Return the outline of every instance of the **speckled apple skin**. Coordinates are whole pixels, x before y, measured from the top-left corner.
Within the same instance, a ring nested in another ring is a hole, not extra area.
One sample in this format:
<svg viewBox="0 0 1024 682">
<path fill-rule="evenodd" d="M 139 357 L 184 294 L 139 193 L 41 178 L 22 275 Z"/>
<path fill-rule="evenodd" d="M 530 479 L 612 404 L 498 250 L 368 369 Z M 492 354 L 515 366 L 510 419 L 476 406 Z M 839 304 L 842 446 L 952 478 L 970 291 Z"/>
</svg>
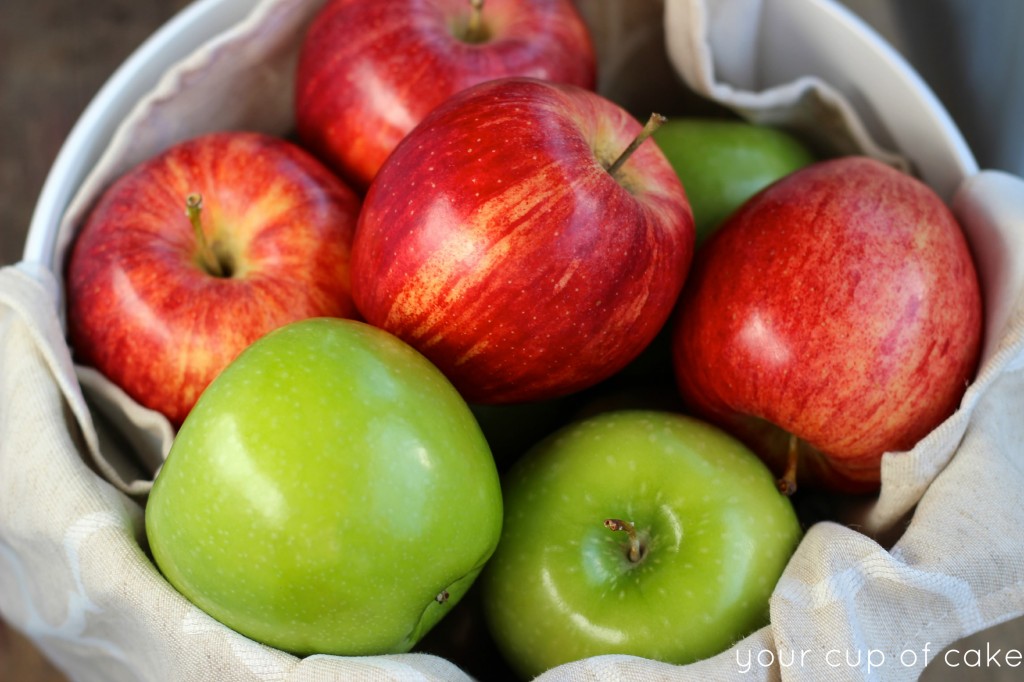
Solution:
<svg viewBox="0 0 1024 682">
<path fill-rule="evenodd" d="M 219 132 L 184 141 L 125 173 L 106 190 L 90 213 L 71 250 L 67 267 L 68 326 L 72 350 L 78 363 L 95 367 L 142 405 L 163 413 L 177 427 L 210 381 L 249 344 L 272 329 L 300 319 L 321 316 L 350 317 L 356 313 L 350 294 L 349 255 L 360 204 L 358 196 L 309 154 L 282 140 L 254 132 Z M 212 276 L 201 266 L 197 238 L 186 212 L 187 197 L 194 192 L 202 195 L 202 221 L 206 238 L 216 252 L 230 255 L 234 268 L 230 278 Z"/>
<path fill-rule="evenodd" d="M 173 586 L 208 614 L 252 639 L 293 653 L 378 654 L 407 651 L 462 597 L 496 546 L 500 532 L 502 508 L 499 479 L 485 440 L 465 403 L 445 378 L 418 353 L 385 332 L 351 320 L 317 319 L 287 325 L 253 344 L 211 384 L 183 425 L 151 492 L 146 511 L 147 536 L 157 565 Z M 446 589 L 449 601 L 440 604 L 435 598 Z"/>
<path fill-rule="evenodd" d="M 679 386 L 690 408 L 740 436 L 781 474 L 791 433 L 801 439 L 800 483 L 853 492 L 871 492 L 879 487 L 882 454 L 907 450 L 954 412 L 976 369 L 982 331 L 982 305 L 977 275 L 968 244 L 952 213 L 929 187 L 910 176 L 866 157 L 845 157 L 812 165 L 779 181 L 751 199 L 732 216 L 704 248 L 680 301 L 680 312 L 674 331 L 674 356 Z"/>
<path fill-rule="evenodd" d="M 607 412 L 563 428 L 528 452 L 505 478 L 505 522 L 498 548 L 481 577 L 486 617 L 494 636 L 507 660 L 525 680 L 561 663 L 604 654 L 627 654 L 680 664 L 716 655 L 768 621 L 769 597 L 802 535 L 792 504 L 776 490 L 773 475 L 749 449 L 717 428 L 683 415 L 650 411 Z M 609 517 L 633 522 L 646 545 L 646 555 L 636 564 L 627 559 L 625 533 L 607 530 L 603 523 Z"/>
<path fill-rule="evenodd" d="M 305 144 L 356 186 L 367 187 L 391 151 L 427 114 L 453 94 L 479 83 L 507 76 L 527 76 L 593 88 L 596 80 L 596 61 L 590 33 L 571 0 L 486 0 L 481 17 L 488 39 L 476 45 L 461 39 L 471 12 L 471 0 L 332 0 L 318 13 L 303 41 L 296 81 L 296 114 L 298 134 Z"/>
<path fill-rule="evenodd" d="M 615 178 L 606 169 L 641 131 L 641 125 L 618 105 L 583 89 L 528 79 L 503 79 L 463 91 L 433 111 L 394 151 L 367 194 L 353 245 L 352 264 L 353 298 L 365 319 L 398 335 L 430 358 L 470 401 L 484 403 L 526 402 L 565 395 L 598 383 L 623 368 L 651 342 L 671 313 L 689 267 L 694 241 L 693 219 L 684 189 L 670 164 L 651 139 L 640 145 Z"/>
</svg>

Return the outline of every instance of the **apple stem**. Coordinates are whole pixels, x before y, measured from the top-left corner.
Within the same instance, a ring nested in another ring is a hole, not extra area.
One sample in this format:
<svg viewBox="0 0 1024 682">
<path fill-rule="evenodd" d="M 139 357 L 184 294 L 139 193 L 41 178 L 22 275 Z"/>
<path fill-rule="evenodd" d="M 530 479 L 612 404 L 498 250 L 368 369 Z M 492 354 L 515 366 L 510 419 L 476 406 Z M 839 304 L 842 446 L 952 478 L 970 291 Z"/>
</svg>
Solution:
<svg viewBox="0 0 1024 682">
<path fill-rule="evenodd" d="M 208 242 L 203 229 L 201 216 L 202 210 L 202 196 L 196 192 L 188 195 L 186 201 L 187 209 L 186 213 L 193 227 L 196 239 L 199 246 L 200 257 L 203 265 L 209 273 L 216 277 L 224 277 L 225 273 Z"/>
<path fill-rule="evenodd" d="M 608 173 L 614 176 L 632 155 L 640 146 L 649 137 L 667 120 L 663 115 L 653 112 L 640 132 L 612 164 L 608 168 Z"/>
<path fill-rule="evenodd" d="M 782 477 L 777 482 L 777 486 L 780 492 L 786 496 L 791 496 L 797 491 L 797 477 L 798 455 L 799 450 L 798 445 L 798 439 L 794 434 L 790 434 L 787 461 L 787 465 Z"/>
<path fill-rule="evenodd" d="M 616 531 L 623 531 L 627 533 L 629 543 L 628 558 L 633 563 L 639 562 L 642 557 L 642 548 L 635 527 L 632 523 L 623 520 L 610 518 L 604 521 L 604 525 L 611 530 Z"/>
<path fill-rule="evenodd" d="M 484 0 L 470 0 L 471 12 L 466 32 L 466 40 L 471 43 L 475 43 L 482 42 L 484 38 L 482 23 L 482 12 L 484 4 Z"/>
</svg>

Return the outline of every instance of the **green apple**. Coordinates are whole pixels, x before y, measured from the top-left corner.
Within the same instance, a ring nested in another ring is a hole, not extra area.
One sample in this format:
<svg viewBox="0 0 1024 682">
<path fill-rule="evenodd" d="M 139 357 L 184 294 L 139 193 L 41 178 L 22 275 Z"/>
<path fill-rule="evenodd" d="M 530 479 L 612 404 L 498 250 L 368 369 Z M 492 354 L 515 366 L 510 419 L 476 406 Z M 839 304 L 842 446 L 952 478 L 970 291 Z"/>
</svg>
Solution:
<svg viewBox="0 0 1024 682">
<path fill-rule="evenodd" d="M 601 414 L 567 426 L 526 454 L 504 479 L 505 523 L 499 545 L 481 579 L 486 617 L 493 636 L 511 665 L 526 678 L 563 663 L 600 654 L 627 654 L 680 664 L 715 655 L 768 621 L 768 600 L 802 533 L 790 501 L 776 490 L 774 477 L 758 458 L 732 437 L 707 424 L 682 415 L 653 411 L 621 411 Z"/>
<path fill-rule="evenodd" d="M 407 651 L 462 597 L 494 550 L 500 533 L 502 508 L 499 476 L 482 434 L 466 403 L 437 369 L 413 349 L 387 333 L 357 321 L 321 318 L 287 325 L 253 343 L 213 381 L 184 422 L 152 490 L 146 512 L 146 532 L 156 563 L 173 586 L 208 614 L 251 639 L 294 653 L 375 654 Z"/>
<path fill-rule="evenodd" d="M 798 139 L 781 130 L 737 120 L 704 118 L 672 118 L 659 128 L 653 136 L 682 181 L 693 211 L 696 227 L 696 243 L 699 247 L 725 218 L 755 193 L 784 176 L 815 161 L 815 155 Z"/>
</svg>

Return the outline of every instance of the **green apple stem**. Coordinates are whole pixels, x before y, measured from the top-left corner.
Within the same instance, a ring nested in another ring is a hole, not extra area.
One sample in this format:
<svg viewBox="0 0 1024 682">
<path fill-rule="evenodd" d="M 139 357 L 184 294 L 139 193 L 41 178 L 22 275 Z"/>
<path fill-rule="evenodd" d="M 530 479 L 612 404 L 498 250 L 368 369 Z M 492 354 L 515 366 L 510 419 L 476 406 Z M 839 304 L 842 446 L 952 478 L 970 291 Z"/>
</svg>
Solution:
<svg viewBox="0 0 1024 682">
<path fill-rule="evenodd" d="M 794 434 L 790 434 L 786 469 L 781 477 L 777 482 L 778 489 L 783 495 L 790 496 L 794 494 L 797 489 L 797 476 L 799 443 L 798 439 Z"/>
<path fill-rule="evenodd" d="M 640 146 L 649 137 L 667 120 L 663 115 L 656 113 L 652 113 L 642 130 L 612 164 L 607 168 L 610 175 L 615 176 L 620 169 L 632 155 Z"/>
<path fill-rule="evenodd" d="M 466 41 L 470 43 L 479 43 L 484 41 L 486 37 L 482 22 L 482 13 L 484 4 L 484 0 L 470 0 L 471 10 L 465 37 Z"/>
<path fill-rule="evenodd" d="M 202 210 L 202 196 L 197 193 L 191 193 L 186 200 L 187 209 L 186 213 L 193 227 L 196 239 L 199 246 L 199 256 L 202 262 L 202 266 L 212 275 L 216 277 L 225 277 L 225 272 L 207 240 L 203 229 L 201 216 Z"/>
<path fill-rule="evenodd" d="M 629 545 L 627 556 L 632 563 L 638 563 L 643 555 L 643 549 L 636 531 L 635 527 L 632 523 L 618 519 L 611 518 L 604 521 L 604 525 L 611 530 L 616 531 L 623 531 L 627 533 Z"/>
</svg>

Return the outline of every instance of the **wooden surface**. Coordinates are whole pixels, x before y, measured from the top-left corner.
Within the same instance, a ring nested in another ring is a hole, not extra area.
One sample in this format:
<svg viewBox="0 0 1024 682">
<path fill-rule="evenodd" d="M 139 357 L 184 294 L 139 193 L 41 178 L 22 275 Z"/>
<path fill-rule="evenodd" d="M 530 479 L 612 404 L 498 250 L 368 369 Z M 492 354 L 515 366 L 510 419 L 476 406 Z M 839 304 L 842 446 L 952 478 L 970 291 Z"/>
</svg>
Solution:
<svg viewBox="0 0 1024 682">
<path fill-rule="evenodd" d="M 0 682 L 64 682 L 67 678 L 51 665 L 43 655 L 27 640 L 19 633 L 0 620 Z"/>
<path fill-rule="evenodd" d="M 102 83 L 144 38 L 186 4 L 186 0 L 0 0 L 0 265 L 17 261 L 20 257 L 31 214 L 48 169 L 79 114 Z M 0 682 L 51 682 L 65 679 L 25 638 L 0 621 Z M 983 633 L 957 645 L 961 650 L 980 648 L 1024 649 L 1024 620 L 1017 620 L 1003 627 Z M 924 679 L 939 682 L 943 680 L 1019 680 L 1024 669 L 953 669 L 943 666 L 941 662 L 925 671 Z"/>
</svg>

